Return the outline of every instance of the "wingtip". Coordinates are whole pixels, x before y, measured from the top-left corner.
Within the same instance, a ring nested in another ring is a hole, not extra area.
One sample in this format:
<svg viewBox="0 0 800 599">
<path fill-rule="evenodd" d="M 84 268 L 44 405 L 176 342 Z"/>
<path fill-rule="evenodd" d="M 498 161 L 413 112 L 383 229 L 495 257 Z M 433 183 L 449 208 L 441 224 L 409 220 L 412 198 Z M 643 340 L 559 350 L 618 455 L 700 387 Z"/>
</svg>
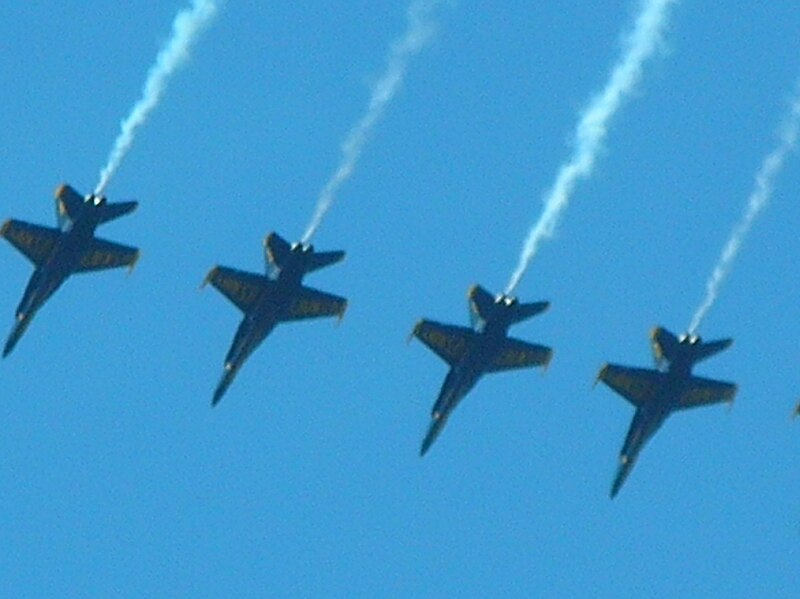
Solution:
<svg viewBox="0 0 800 599">
<path fill-rule="evenodd" d="M 419 319 L 415 324 L 408 336 L 406 340 L 406 344 L 410 344 L 413 339 L 416 335 L 422 322 L 423 322 L 423 319 Z"/>
<path fill-rule="evenodd" d="M 542 372 L 544 374 L 547 372 L 552 361 L 553 360 L 555 351 L 551 348 L 550 349 L 549 354 L 545 362 L 543 363 Z"/>
<path fill-rule="evenodd" d="M 349 300 L 345 300 L 345 301 L 344 305 L 342 309 L 337 315 L 336 325 L 339 326 L 344 318 L 348 308 L 349 308 Z"/>
<path fill-rule="evenodd" d="M 135 268 L 139 261 L 141 257 L 141 250 L 137 249 L 136 252 L 135 256 L 128 268 L 128 276 L 132 275 Z"/>
<path fill-rule="evenodd" d="M 219 265 L 215 265 L 215 266 L 211 268 L 207 274 L 199 287 L 199 289 L 203 289 L 204 288 L 210 283 L 212 278 L 214 274 L 217 270 Z"/>
<path fill-rule="evenodd" d="M 598 383 L 599 383 L 607 369 L 609 365 L 608 363 L 605 363 L 598 372 L 598 373 L 592 386 L 593 390 L 595 388 Z"/>
<path fill-rule="evenodd" d="M 8 230 L 11 226 L 11 219 L 7 219 L 2 225 L 0 228 L 0 237 L 5 237 Z"/>
</svg>

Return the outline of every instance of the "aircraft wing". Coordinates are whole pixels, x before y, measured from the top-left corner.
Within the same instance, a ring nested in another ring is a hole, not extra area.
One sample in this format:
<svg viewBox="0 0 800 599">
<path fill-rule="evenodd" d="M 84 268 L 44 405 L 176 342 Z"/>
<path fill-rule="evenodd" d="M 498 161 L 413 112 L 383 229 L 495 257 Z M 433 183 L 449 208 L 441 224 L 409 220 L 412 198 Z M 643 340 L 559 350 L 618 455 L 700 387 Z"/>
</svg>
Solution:
<svg viewBox="0 0 800 599">
<path fill-rule="evenodd" d="M 732 402 L 736 393 L 738 388 L 735 384 L 707 379 L 699 377 L 691 376 L 686 391 L 680 396 L 679 407 L 682 409 L 686 409 L 723 402 Z"/>
<path fill-rule="evenodd" d="M 426 320 L 420 320 L 412 332 L 412 336 L 416 337 L 426 345 L 440 357 L 451 366 L 463 359 L 470 345 L 476 334 L 469 328 L 453 325 L 448 325 Z"/>
<path fill-rule="evenodd" d="M 208 274 L 203 284 L 211 284 L 242 311 L 247 313 L 255 306 L 264 290 L 271 288 L 276 284 L 263 276 L 223 266 L 215 266 Z"/>
<path fill-rule="evenodd" d="M 341 319 L 344 315 L 347 307 L 347 299 L 306 287 L 301 287 L 290 301 L 288 308 L 281 320 L 287 321 L 336 316 Z"/>
<path fill-rule="evenodd" d="M 666 374 L 653 370 L 629 367 L 611 364 L 606 364 L 601 370 L 597 378 L 616 392 L 624 397 L 637 408 L 642 406 L 655 398 L 665 383 Z"/>
<path fill-rule="evenodd" d="M 130 247 L 97 238 L 93 238 L 84 250 L 79 263 L 75 271 L 77 273 L 88 272 L 116 268 L 126 266 L 132 269 L 139 257 L 139 249 Z"/>
<path fill-rule="evenodd" d="M 61 234 L 57 229 L 32 224 L 11 219 L 5 222 L 0 229 L 0 236 L 5 238 L 17 249 L 22 253 L 38 268 L 51 254 Z"/>
<path fill-rule="evenodd" d="M 487 372 L 494 372 L 522 368 L 527 368 L 539 366 L 547 366 L 553 355 L 553 350 L 548 347 L 510 338 L 504 341 L 503 345 L 497 355 L 488 366 Z"/>
</svg>

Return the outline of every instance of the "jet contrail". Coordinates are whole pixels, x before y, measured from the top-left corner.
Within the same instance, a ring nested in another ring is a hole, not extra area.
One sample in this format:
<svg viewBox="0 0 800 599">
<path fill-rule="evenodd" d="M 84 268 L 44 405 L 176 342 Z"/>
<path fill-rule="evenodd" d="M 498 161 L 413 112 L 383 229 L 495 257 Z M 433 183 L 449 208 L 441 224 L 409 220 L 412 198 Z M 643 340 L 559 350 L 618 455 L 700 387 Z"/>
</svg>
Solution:
<svg viewBox="0 0 800 599">
<path fill-rule="evenodd" d="M 101 171 L 99 181 L 93 194 L 101 196 L 132 145 L 136 131 L 147 119 L 150 113 L 159 101 L 169 79 L 173 72 L 188 59 L 190 47 L 203 28 L 210 22 L 217 12 L 216 0 L 192 0 L 192 7 L 181 10 L 176 16 L 172 24 L 172 35 L 157 56 L 156 61 L 150 69 L 140 98 L 126 119 L 122 121 L 120 133 L 115 141 L 106 165 Z"/>
<path fill-rule="evenodd" d="M 740 248 L 753 223 L 769 200 L 773 192 L 775 180 L 789 154 L 796 146 L 800 132 L 800 84 L 798 84 L 790 106 L 789 114 L 779 131 L 779 142 L 775 149 L 767 155 L 756 175 L 754 187 L 750 195 L 744 212 L 740 220 L 734 228 L 706 285 L 706 297 L 693 316 L 688 332 L 694 335 L 718 296 L 721 285 L 729 273 Z"/>
<path fill-rule="evenodd" d="M 322 189 L 314 214 L 302 238 L 302 243 L 308 244 L 335 200 L 335 196 L 341 185 L 351 177 L 370 133 L 401 85 L 405 76 L 409 60 L 422 49 L 434 32 L 434 26 L 428 19 L 441 0 L 418 0 L 411 3 L 407 11 L 407 29 L 402 37 L 392 42 L 385 72 L 373 87 L 366 112 L 348 134 L 341 146 L 342 158 L 337 169 Z"/>
<path fill-rule="evenodd" d="M 668 18 L 668 8 L 678 0 L 644 0 L 632 31 L 625 41 L 623 55 L 614 66 L 604 89 L 592 99 L 589 105 L 581 115 L 575 134 L 575 149 L 569 161 L 562 165 L 554 183 L 544 198 L 544 210 L 538 221 L 532 228 L 524 244 L 518 265 L 506 288 L 506 294 L 513 293 L 536 253 L 543 239 L 552 236 L 561 214 L 566 207 L 577 181 L 590 175 L 607 132 L 609 122 L 641 77 L 643 64 L 654 52 L 661 42 Z"/>
</svg>

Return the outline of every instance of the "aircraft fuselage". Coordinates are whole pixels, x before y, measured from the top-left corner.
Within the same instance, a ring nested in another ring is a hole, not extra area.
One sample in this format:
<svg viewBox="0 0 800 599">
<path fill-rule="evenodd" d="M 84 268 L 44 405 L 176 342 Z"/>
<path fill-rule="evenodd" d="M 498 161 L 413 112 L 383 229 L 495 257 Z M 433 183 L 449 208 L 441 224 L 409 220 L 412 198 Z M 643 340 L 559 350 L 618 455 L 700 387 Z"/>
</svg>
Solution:
<svg viewBox="0 0 800 599">
<path fill-rule="evenodd" d="M 225 361 L 225 366 L 227 370 L 237 371 L 254 350 L 260 345 L 284 317 L 291 303 L 292 299 L 302 284 L 304 273 L 301 264 L 297 264 L 298 260 L 292 260 L 284 269 L 279 272 L 275 281 L 277 284 L 272 293 L 262 293 L 253 310 L 245 315 L 237 330 L 234 340 Z"/>
<path fill-rule="evenodd" d="M 684 391 L 688 387 L 692 364 L 677 363 L 669 367 L 668 374 L 668 379 L 656 398 L 641 407 L 637 408 L 622 448 L 620 452 L 620 465 L 612 489 L 612 498 L 616 495 L 630 473 L 641 451 L 646 444 L 662 426 L 668 417 L 678 406 L 678 402 Z"/>
<path fill-rule="evenodd" d="M 495 355 L 501 348 L 501 341 L 506 338 L 508 326 L 495 326 L 491 323 L 487 323 L 474 339 L 463 360 L 451 367 L 444 381 L 438 398 L 434 405 L 433 416 L 446 417 L 474 387 L 485 372 L 486 365 L 491 363 Z"/>
<path fill-rule="evenodd" d="M 65 230 L 63 231 L 50 256 L 43 264 L 35 269 L 30 279 L 16 313 L 18 320 L 30 319 L 77 268 L 80 262 L 83 248 L 93 237 L 98 224 L 96 219 L 90 215 L 84 215 Z"/>
</svg>

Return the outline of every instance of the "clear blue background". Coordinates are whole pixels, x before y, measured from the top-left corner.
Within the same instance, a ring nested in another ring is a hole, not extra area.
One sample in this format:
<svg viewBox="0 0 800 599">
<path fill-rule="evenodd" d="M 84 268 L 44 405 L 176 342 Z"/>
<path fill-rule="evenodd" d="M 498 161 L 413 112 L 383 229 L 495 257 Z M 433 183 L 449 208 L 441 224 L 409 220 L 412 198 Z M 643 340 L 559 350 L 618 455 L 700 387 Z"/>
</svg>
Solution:
<svg viewBox="0 0 800 599">
<path fill-rule="evenodd" d="M 630 1 L 462 2 L 440 13 L 438 35 L 416 61 L 314 241 L 319 249 L 347 249 L 347 261 L 309 278 L 309 284 L 351 299 L 346 319 L 281 326 L 251 358 L 219 407 L 210 409 L 210 398 L 240 314 L 214 290 L 197 291 L 206 272 L 217 263 L 259 272 L 262 267 L 261 240 L 272 229 L 293 240 L 302 235 L 322 186 L 339 162 L 339 144 L 365 107 L 371 85 L 383 70 L 387 44 L 405 29 L 404 2 L 229 3 L 170 86 L 108 190 L 110 200 L 140 199 L 139 212 L 101 230 L 100 236 L 141 247 L 143 255 L 132 277 L 119 271 L 72 278 L 44 308 L 14 353 L 0 365 L 0 595 L 19 597 L 555 596 L 632 597 L 650 596 L 795 597 L 798 590 L 800 424 L 788 418 L 800 392 L 798 295 L 800 159 L 791 157 L 700 334 L 736 337 L 734 348 L 698 368 L 700 374 L 741 384 L 736 404 L 679 414 L 651 441 L 621 494 L 612 502 L 607 495 L 632 409 L 623 399 L 591 383 L 604 360 L 649 366 L 648 331 L 657 323 L 681 332 L 702 298 L 705 281 L 744 205 L 800 72 L 800 15 L 795 2 L 733 3 L 683 2 L 673 11 L 666 53 L 647 65 L 643 83 L 615 120 L 594 177 L 580 184 L 555 239 L 545 245 L 518 290 L 521 300 L 552 300 L 551 311 L 514 329 L 513 335 L 557 349 L 548 372 L 525 371 L 485 378 L 463 404 L 423 461 L 417 451 L 446 367 L 420 343 L 403 343 L 419 316 L 466 325 L 466 290 L 474 281 L 498 291 L 506 284 L 526 232 L 540 212 L 540 199 L 566 157 L 578 112 L 604 83 L 637 5 Z M 5 2 L 0 8 L 0 120 L 2 141 L 0 216 L 53 224 L 52 190 L 63 180 L 88 193 L 178 9 L 179 3 Z M 0 302 L 8 327 L 32 267 L 10 245 L 2 244 Z"/>
</svg>

